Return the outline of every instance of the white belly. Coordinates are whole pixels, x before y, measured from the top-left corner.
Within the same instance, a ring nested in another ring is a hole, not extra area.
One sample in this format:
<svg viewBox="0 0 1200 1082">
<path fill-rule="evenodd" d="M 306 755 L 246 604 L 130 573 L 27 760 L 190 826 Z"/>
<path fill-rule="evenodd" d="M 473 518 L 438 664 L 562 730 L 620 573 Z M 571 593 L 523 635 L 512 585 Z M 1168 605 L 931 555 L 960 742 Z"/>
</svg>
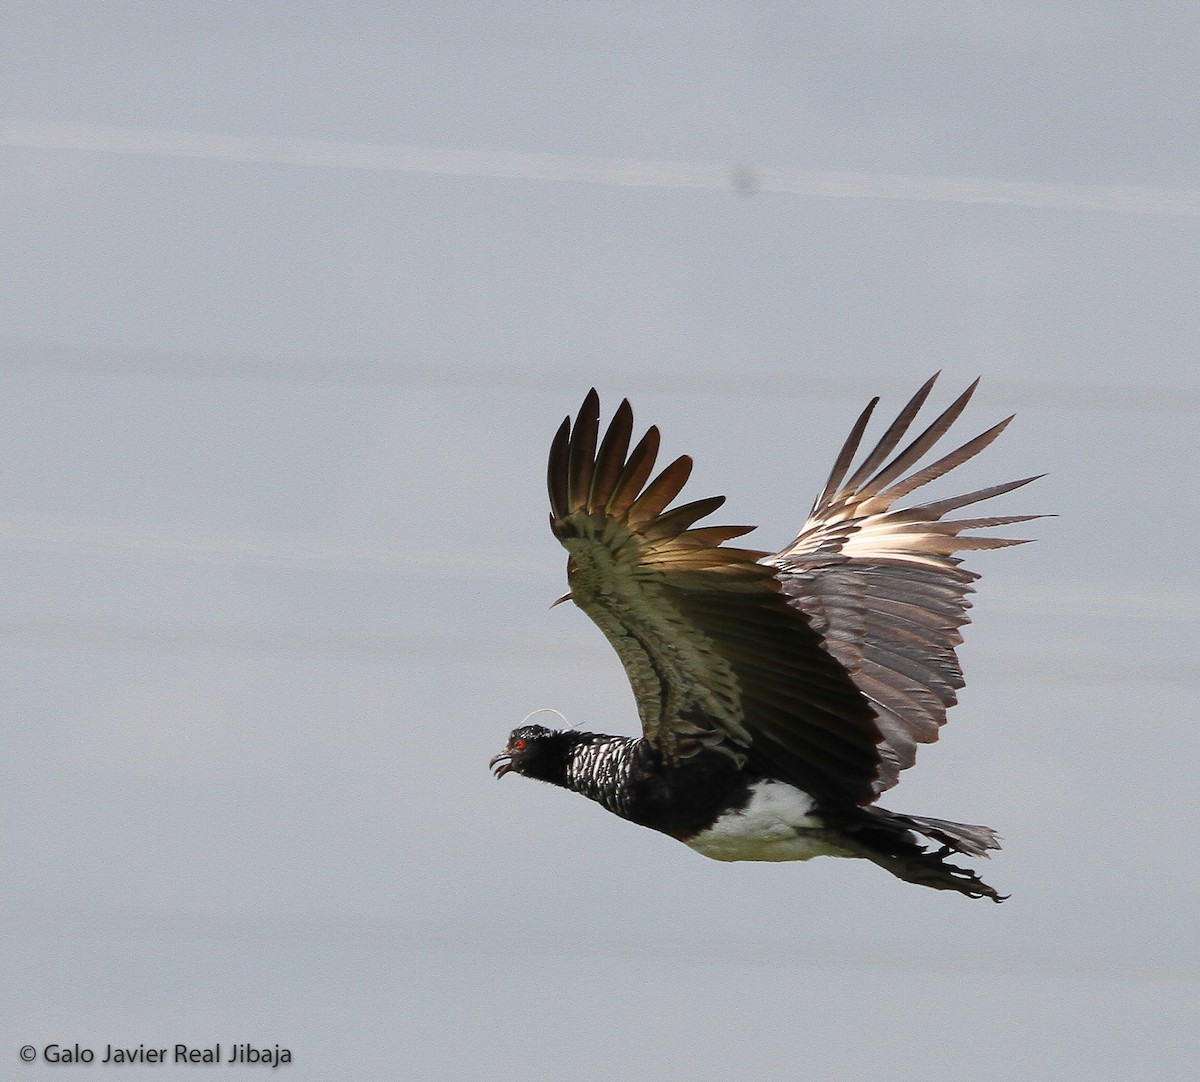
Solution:
<svg viewBox="0 0 1200 1082">
<path fill-rule="evenodd" d="M 827 826 L 812 815 L 815 805 L 813 799 L 797 788 L 781 782 L 763 781 L 753 787 L 751 799 L 745 808 L 738 812 L 727 813 L 712 826 L 686 843 L 704 856 L 719 860 L 789 861 L 806 860 L 819 855 L 846 855 L 846 851 L 829 842 Z"/>
</svg>

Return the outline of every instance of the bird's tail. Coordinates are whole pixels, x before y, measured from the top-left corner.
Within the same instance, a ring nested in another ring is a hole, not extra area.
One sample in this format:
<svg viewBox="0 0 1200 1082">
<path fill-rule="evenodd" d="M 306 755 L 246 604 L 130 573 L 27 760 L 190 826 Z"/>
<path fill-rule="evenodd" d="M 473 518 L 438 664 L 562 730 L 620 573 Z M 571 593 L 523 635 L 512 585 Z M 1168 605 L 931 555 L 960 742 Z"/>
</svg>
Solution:
<svg viewBox="0 0 1200 1082">
<path fill-rule="evenodd" d="M 970 857 L 988 857 L 988 851 L 1000 849 L 998 836 L 991 828 L 891 812 L 877 807 L 861 809 L 864 816 L 853 833 L 862 845 L 862 855 L 906 881 L 936 889 L 956 891 L 970 897 L 986 897 L 1001 903 L 1006 897 L 984 882 L 975 871 L 948 863 L 945 858 L 955 852 Z M 926 841 L 937 843 L 941 848 L 931 849 L 926 846 Z"/>
</svg>

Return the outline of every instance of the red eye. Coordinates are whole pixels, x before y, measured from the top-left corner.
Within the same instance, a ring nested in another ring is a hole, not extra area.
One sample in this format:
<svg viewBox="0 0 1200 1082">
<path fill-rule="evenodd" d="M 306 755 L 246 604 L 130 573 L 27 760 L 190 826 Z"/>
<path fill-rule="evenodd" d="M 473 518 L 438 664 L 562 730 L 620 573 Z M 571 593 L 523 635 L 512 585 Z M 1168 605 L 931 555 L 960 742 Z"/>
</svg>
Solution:
<svg viewBox="0 0 1200 1082">
<path fill-rule="evenodd" d="M 526 742 L 523 740 L 519 740 L 515 742 L 514 747 L 515 750 L 524 750 L 526 747 Z"/>
</svg>

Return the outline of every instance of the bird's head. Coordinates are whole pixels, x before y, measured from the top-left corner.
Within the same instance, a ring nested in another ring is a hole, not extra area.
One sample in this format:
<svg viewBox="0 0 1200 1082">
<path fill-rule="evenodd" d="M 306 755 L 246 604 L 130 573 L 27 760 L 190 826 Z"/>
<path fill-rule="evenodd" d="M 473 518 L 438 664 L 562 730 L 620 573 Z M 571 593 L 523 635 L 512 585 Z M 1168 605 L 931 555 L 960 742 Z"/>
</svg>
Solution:
<svg viewBox="0 0 1200 1082">
<path fill-rule="evenodd" d="M 537 778 L 544 778 L 552 776 L 556 767 L 560 768 L 563 756 L 562 733 L 539 725 L 522 725 L 512 731 L 503 750 L 490 761 L 489 765 L 498 779 L 510 771 Z"/>
</svg>

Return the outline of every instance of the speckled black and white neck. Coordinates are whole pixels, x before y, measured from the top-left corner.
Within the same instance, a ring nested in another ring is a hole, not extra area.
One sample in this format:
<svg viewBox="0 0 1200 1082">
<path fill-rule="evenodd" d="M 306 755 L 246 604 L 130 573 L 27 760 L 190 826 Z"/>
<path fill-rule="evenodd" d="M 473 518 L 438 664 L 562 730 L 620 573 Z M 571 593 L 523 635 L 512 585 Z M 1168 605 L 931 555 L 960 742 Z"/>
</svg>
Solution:
<svg viewBox="0 0 1200 1082">
<path fill-rule="evenodd" d="M 565 787 L 599 803 L 609 811 L 627 819 L 635 819 L 637 787 L 630 784 L 639 745 L 643 743 L 642 739 L 586 733 L 573 733 L 577 738 L 570 750 L 565 763 L 563 783 Z"/>
</svg>

